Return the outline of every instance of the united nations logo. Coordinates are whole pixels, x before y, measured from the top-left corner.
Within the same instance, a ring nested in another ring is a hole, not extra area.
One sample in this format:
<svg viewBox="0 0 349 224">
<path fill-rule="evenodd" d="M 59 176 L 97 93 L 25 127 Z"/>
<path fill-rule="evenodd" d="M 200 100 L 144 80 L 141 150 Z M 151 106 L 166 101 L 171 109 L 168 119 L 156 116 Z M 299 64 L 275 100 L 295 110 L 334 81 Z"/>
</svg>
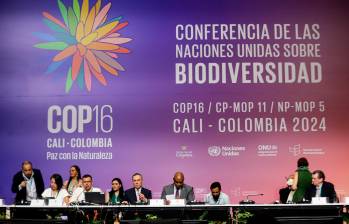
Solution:
<svg viewBox="0 0 349 224">
<path fill-rule="evenodd" d="M 218 146 L 210 146 L 208 149 L 208 154 L 213 157 L 216 157 L 220 155 L 221 153 L 221 148 Z"/>
</svg>

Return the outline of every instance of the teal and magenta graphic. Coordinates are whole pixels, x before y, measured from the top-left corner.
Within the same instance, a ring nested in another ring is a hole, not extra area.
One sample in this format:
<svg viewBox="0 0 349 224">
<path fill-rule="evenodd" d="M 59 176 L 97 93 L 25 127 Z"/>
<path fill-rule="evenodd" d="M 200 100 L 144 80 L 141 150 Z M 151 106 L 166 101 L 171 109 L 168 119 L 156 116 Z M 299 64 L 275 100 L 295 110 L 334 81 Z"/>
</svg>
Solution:
<svg viewBox="0 0 349 224">
<path fill-rule="evenodd" d="M 92 88 L 92 77 L 98 80 L 102 85 L 107 86 L 107 81 L 104 74 L 108 73 L 113 76 L 118 76 L 120 71 L 125 71 L 124 67 L 117 61 L 118 55 L 131 52 L 130 50 L 120 45 L 131 41 L 131 38 L 122 37 L 119 31 L 128 25 L 128 22 L 120 22 L 121 17 L 113 18 L 108 18 L 108 14 L 111 8 L 112 4 L 111 2 L 102 7 L 102 1 L 98 0 L 90 9 L 89 4 L 89 0 L 83 0 L 81 6 L 77 0 L 73 0 L 73 6 L 66 6 L 61 0 L 57 0 L 58 4 L 63 21 L 62 21 L 46 11 L 42 13 L 44 17 L 43 22 L 51 29 L 52 34 L 36 32 L 35 35 L 46 42 L 36 44 L 35 47 L 42 49 L 60 51 L 53 57 L 52 62 L 47 71 L 47 73 L 53 72 L 61 66 L 64 62 L 69 60 L 70 65 L 66 76 L 65 92 L 69 92 L 75 81 L 82 89 L 84 85 L 89 92 Z"/>
</svg>

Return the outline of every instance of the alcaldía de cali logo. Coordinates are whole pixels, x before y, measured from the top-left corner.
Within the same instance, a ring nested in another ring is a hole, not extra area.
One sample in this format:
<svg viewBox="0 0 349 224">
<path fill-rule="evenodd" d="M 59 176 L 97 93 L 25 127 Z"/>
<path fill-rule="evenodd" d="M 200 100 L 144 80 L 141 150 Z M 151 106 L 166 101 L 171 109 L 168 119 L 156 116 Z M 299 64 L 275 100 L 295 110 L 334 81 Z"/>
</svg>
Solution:
<svg viewBox="0 0 349 224">
<path fill-rule="evenodd" d="M 74 83 L 77 83 L 82 90 L 85 86 L 88 91 L 91 91 L 93 77 L 99 81 L 103 86 L 107 85 L 106 77 L 102 74 L 106 72 L 113 76 L 117 76 L 119 72 L 125 70 L 121 64 L 117 61 L 118 55 L 128 53 L 131 51 L 121 45 L 131 41 L 132 39 L 123 37 L 117 32 L 127 26 L 129 22 L 120 22 L 121 17 L 113 18 L 108 18 L 108 14 L 111 8 L 111 1 L 102 7 L 101 0 L 97 0 L 95 4 L 90 8 L 89 5 L 89 0 L 83 0 L 80 7 L 79 0 L 73 0 L 73 5 L 68 7 L 58 0 L 58 5 L 63 22 L 48 12 L 43 12 L 43 21 L 52 32 L 50 33 L 35 32 L 34 35 L 44 42 L 33 45 L 37 48 L 48 50 L 59 51 L 53 58 L 52 62 L 45 73 L 51 73 L 57 70 L 63 64 L 67 63 L 69 67 L 66 72 L 66 78 L 65 91 L 68 93 Z"/>
</svg>

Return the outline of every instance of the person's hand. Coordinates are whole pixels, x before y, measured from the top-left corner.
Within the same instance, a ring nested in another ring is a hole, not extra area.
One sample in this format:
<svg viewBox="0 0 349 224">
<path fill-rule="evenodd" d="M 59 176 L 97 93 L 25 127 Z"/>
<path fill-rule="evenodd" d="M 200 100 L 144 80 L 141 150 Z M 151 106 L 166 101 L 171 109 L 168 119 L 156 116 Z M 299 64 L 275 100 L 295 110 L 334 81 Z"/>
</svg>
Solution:
<svg viewBox="0 0 349 224">
<path fill-rule="evenodd" d="M 143 195 L 145 194 L 140 193 L 139 196 L 139 200 L 143 202 L 147 202 L 147 198 Z"/>
<path fill-rule="evenodd" d="M 19 186 L 22 188 L 26 187 L 27 181 L 22 181 Z"/>
</svg>

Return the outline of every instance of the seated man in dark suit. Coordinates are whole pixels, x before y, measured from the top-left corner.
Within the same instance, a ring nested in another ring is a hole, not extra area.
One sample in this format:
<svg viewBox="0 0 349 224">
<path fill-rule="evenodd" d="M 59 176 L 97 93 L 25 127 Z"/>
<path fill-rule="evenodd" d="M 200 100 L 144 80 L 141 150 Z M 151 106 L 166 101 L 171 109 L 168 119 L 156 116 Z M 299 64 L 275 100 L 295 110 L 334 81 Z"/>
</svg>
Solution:
<svg viewBox="0 0 349 224">
<path fill-rule="evenodd" d="M 12 188 L 12 192 L 17 194 L 16 195 L 15 202 L 17 203 L 34 200 L 35 199 L 40 198 L 44 190 L 44 183 L 41 172 L 39 169 L 33 169 L 32 167 L 32 163 L 29 161 L 24 161 L 22 164 L 22 170 L 17 173 L 13 176 Z"/>
<path fill-rule="evenodd" d="M 281 203 L 285 204 L 288 203 L 292 203 L 292 199 L 294 191 L 293 193 L 291 189 L 294 179 L 294 175 L 290 175 L 287 180 L 287 187 L 283 188 L 279 190 L 280 202 Z"/>
<path fill-rule="evenodd" d="M 143 178 L 141 174 L 137 173 L 135 173 L 134 175 L 133 173 L 132 179 L 133 185 L 134 187 L 129 189 L 125 191 L 125 199 L 128 203 L 133 204 L 143 203 L 144 204 L 148 203 L 148 199 L 152 199 L 152 195 L 151 191 L 143 187 Z"/>
<path fill-rule="evenodd" d="M 312 184 L 310 188 L 306 191 L 305 198 L 310 201 L 311 201 L 312 197 L 327 197 L 329 203 L 333 203 L 337 202 L 337 198 L 334 186 L 332 183 L 325 181 L 325 176 L 324 172 L 320 170 L 317 170 L 312 173 Z"/>
<path fill-rule="evenodd" d="M 174 199 L 185 199 L 186 202 L 190 202 L 195 200 L 194 191 L 193 192 L 193 187 L 188 185 L 184 184 L 184 174 L 181 172 L 176 172 L 173 178 L 173 183 L 163 187 L 162 193 L 161 195 L 161 199 L 167 199 L 166 196 L 168 195 L 172 197 L 172 195 Z"/>
</svg>

